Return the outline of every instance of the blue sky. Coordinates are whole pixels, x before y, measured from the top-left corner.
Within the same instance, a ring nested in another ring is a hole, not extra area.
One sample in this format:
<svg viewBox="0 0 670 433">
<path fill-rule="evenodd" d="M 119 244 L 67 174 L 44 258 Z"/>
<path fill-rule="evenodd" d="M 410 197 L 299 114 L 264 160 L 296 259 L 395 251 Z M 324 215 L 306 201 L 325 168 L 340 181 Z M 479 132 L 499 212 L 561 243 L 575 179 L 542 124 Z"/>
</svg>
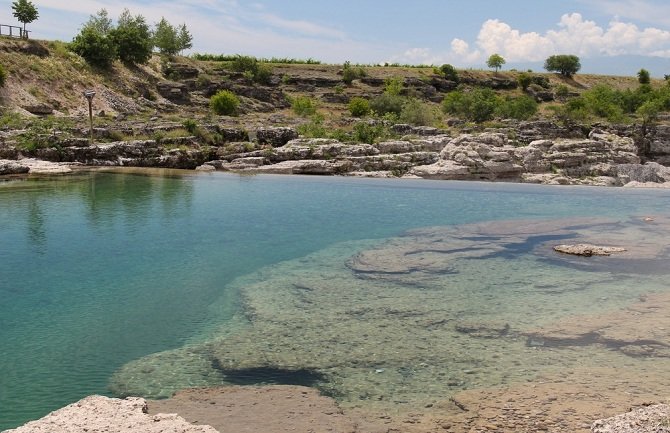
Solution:
<svg viewBox="0 0 670 433">
<path fill-rule="evenodd" d="M 540 69 L 545 58 L 552 54 L 566 53 L 579 55 L 587 73 L 631 74 L 645 66 L 657 77 L 670 72 L 670 3 L 666 0 L 574 0 L 562 1 L 518 0 L 476 0 L 462 1 L 416 0 L 411 2 L 395 0 L 378 1 L 368 0 L 199 0 L 97 0 L 73 2 L 69 0 L 32 0 L 40 12 L 40 19 L 28 26 L 34 38 L 70 40 L 90 15 L 103 8 L 116 18 L 124 8 L 143 16 L 152 24 L 164 17 L 174 24 L 186 23 L 194 37 L 193 52 L 248 54 L 263 57 L 313 58 L 328 62 L 381 63 L 441 64 L 449 63 L 461 68 L 485 68 L 485 60 L 491 53 L 500 53 L 507 61 L 506 67 L 533 67 Z M 9 2 L 0 15 L 0 22 L 8 24 L 16 23 Z"/>
</svg>

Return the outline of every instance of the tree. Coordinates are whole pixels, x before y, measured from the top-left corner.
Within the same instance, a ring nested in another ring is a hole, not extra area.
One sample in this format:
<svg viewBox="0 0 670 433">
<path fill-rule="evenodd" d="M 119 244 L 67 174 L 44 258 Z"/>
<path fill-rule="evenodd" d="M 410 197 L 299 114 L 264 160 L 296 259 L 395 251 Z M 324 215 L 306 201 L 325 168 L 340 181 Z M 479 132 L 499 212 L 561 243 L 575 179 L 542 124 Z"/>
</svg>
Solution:
<svg viewBox="0 0 670 433">
<path fill-rule="evenodd" d="M 156 24 L 154 34 L 153 43 L 160 53 L 169 56 L 175 56 L 180 50 L 180 45 L 179 43 L 177 29 L 173 26 L 163 17 L 160 22 Z"/>
<path fill-rule="evenodd" d="M 13 16 L 17 18 L 19 22 L 23 23 L 23 37 L 27 38 L 27 34 L 25 28 L 27 23 L 31 23 L 39 18 L 39 14 L 37 9 L 31 1 L 27 0 L 18 0 L 12 3 Z"/>
<path fill-rule="evenodd" d="M 85 27 L 89 27 L 101 34 L 106 35 L 113 29 L 113 24 L 111 19 L 109 18 L 107 10 L 103 8 L 98 11 L 95 15 L 90 15 L 89 19 L 84 25 Z"/>
<path fill-rule="evenodd" d="M 449 64 L 443 64 L 439 69 L 442 74 L 445 78 L 445 79 L 458 83 L 459 81 L 459 76 L 457 71 L 453 65 Z"/>
<path fill-rule="evenodd" d="M 117 56 L 116 46 L 111 38 L 107 35 L 100 32 L 93 26 L 84 26 L 80 32 L 73 40 L 69 48 L 82 57 L 91 65 L 102 68 L 109 68 Z"/>
<path fill-rule="evenodd" d="M 116 28 L 110 30 L 109 34 L 116 48 L 118 56 L 122 61 L 132 64 L 146 64 L 151 57 L 153 46 L 151 31 L 146 22 L 144 17 L 140 15 L 132 16 L 128 9 L 125 8 L 118 20 L 118 24 Z"/>
<path fill-rule="evenodd" d="M 494 68 L 496 72 L 506 63 L 505 59 L 500 55 L 496 53 L 497 54 L 493 54 L 488 58 L 487 62 L 487 66 L 490 68 Z"/>
<path fill-rule="evenodd" d="M 570 78 L 581 69 L 580 58 L 574 55 L 553 55 L 546 59 L 544 66 L 545 69 L 550 72 L 557 72 L 566 77 Z"/>
<path fill-rule="evenodd" d="M 178 47 L 180 52 L 186 49 L 192 48 L 192 44 L 193 38 L 191 34 L 184 23 L 178 27 L 178 33 L 177 37 L 178 43 Z"/>
<path fill-rule="evenodd" d="M 638 82 L 643 85 L 647 85 L 650 84 L 650 72 L 643 68 L 637 73 L 638 78 Z"/>
</svg>

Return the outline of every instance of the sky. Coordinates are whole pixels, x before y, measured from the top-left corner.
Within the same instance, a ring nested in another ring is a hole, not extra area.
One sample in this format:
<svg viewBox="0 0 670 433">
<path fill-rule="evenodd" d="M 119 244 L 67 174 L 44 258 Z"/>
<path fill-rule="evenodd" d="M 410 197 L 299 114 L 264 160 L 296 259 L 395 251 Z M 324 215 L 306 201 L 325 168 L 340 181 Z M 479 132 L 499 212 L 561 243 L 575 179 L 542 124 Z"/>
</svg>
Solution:
<svg viewBox="0 0 670 433">
<path fill-rule="evenodd" d="M 104 7 L 114 19 L 126 8 L 134 15 L 140 14 L 152 25 L 164 17 L 174 25 L 185 23 L 194 38 L 192 52 L 218 54 L 242 54 L 266 57 L 310 58 L 330 63 L 341 63 L 349 59 L 352 63 L 375 64 L 391 63 L 440 65 L 448 62 L 458 68 L 486 69 L 486 58 L 495 53 L 502 55 L 507 62 L 503 69 L 516 68 L 541 70 L 545 59 L 552 54 L 574 54 L 580 57 L 585 72 L 619 75 L 633 75 L 641 68 L 648 69 L 655 77 L 670 73 L 670 3 L 666 0 L 479 0 L 456 1 L 442 0 L 252 0 L 79 0 L 32 0 L 40 13 L 39 20 L 27 25 L 33 38 L 70 41 L 91 15 Z M 0 12 L 0 23 L 18 25 L 11 12 L 11 1 Z"/>
</svg>

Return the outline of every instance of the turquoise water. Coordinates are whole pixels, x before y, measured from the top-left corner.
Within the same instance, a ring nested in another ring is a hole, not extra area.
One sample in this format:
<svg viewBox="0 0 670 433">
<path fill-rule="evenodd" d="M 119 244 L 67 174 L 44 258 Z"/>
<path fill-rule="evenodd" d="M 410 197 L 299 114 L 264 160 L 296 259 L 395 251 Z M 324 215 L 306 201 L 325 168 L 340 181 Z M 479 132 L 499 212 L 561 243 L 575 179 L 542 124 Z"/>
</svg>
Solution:
<svg viewBox="0 0 670 433">
<path fill-rule="evenodd" d="M 233 281 L 271 265 L 309 255 L 342 242 L 396 236 L 408 229 L 495 220 L 587 216 L 628 218 L 632 215 L 668 215 L 670 191 L 399 180 L 232 175 L 148 171 L 131 173 L 88 172 L 65 177 L 0 182 L 0 429 L 11 428 L 92 393 L 107 394 L 109 377 L 124 364 L 147 355 L 198 341 L 231 317 L 238 310 L 238 292 Z"/>
</svg>

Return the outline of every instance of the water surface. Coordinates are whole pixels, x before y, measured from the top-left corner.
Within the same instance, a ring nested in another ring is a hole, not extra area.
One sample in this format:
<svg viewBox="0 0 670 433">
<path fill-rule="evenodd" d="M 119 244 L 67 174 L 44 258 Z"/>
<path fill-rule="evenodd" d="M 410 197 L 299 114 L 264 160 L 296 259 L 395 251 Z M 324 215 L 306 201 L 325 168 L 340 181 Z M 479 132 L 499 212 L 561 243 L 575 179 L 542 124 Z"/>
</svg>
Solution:
<svg viewBox="0 0 670 433">
<path fill-rule="evenodd" d="M 147 171 L 126 173 L 88 172 L 68 176 L 0 182 L 0 429 L 11 428 L 92 393 L 110 395 L 109 378 L 123 366 L 149 355 L 220 339 L 223 332 L 235 333 L 241 293 L 260 299 L 275 288 L 307 281 L 322 288 L 337 280 L 355 282 L 360 290 L 377 291 L 380 296 L 409 296 L 403 282 L 391 287 L 351 276 L 345 261 L 360 251 L 415 228 L 512 219 L 535 220 L 594 216 L 626 221 L 635 216 L 668 214 L 670 191 L 401 180 L 229 175 Z M 514 274 L 517 282 L 543 280 L 540 286 L 575 273 L 574 268 L 551 267 L 551 273 L 528 265 L 528 259 L 514 254 L 489 257 L 487 262 L 468 260 L 459 269 L 459 287 L 473 286 L 457 295 L 462 298 L 461 310 L 501 315 L 500 320 L 544 309 L 548 315 L 570 314 L 584 299 L 577 296 L 561 298 L 552 310 L 539 300 L 528 303 L 520 285 L 508 280 L 482 282 L 482 275 Z M 656 280 L 639 279 L 631 293 L 621 284 L 612 299 L 628 300 L 642 292 L 663 290 Z M 584 280 L 606 292 L 613 273 L 605 268 L 600 274 L 585 269 Z M 358 380 L 359 373 L 337 372 L 343 382 Z M 446 273 L 426 285 L 454 281 Z M 584 295 L 591 301 L 603 297 L 595 290 Z M 492 298 L 500 307 L 491 308 Z"/>
</svg>

